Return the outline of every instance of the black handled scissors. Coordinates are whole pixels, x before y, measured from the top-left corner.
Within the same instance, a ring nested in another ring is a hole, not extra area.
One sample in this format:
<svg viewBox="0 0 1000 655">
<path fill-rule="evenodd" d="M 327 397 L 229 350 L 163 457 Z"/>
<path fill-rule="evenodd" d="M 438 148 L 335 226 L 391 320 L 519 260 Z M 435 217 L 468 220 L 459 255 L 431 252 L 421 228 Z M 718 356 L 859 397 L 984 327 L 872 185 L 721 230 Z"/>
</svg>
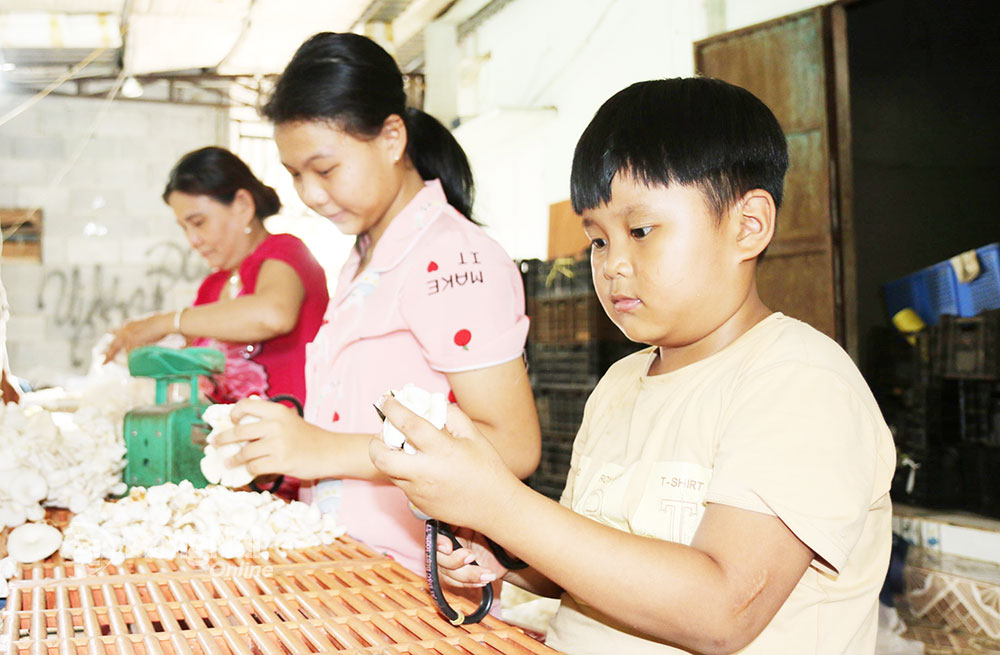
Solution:
<svg viewBox="0 0 1000 655">
<path fill-rule="evenodd" d="M 272 402 L 287 402 L 292 404 L 295 408 L 299 416 L 303 417 L 304 413 L 304 409 L 302 404 L 298 398 L 290 394 L 280 394 L 267 399 Z M 284 474 L 279 474 L 274 479 L 271 484 L 269 489 L 265 489 L 256 483 L 256 479 L 250 482 L 251 489 L 258 492 L 268 491 L 272 493 L 276 492 L 281 486 L 284 481 Z"/>
<path fill-rule="evenodd" d="M 462 547 L 449 525 L 432 518 L 425 521 L 425 573 L 431 595 L 440 612 L 455 626 L 481 622 L 489 612 L 494 599 L 494 591 L 491 584 L 486 584 L 482 589 L 482 598 L 476 611 L 467 617 L 455 609 L 447 602 L 440 584 L 437 563 L 437 538 L 440 533 L 448 538 L 456 549 Z M 486 537 L 487 545 L 500 564 L 511 571 L 527 568 L 527 563 L 512 557 L 497 544 Z"/>
<path fill-rule="evenodd" d="M 439 534 L 445 535 L 450 541 L 454 549 L 462 547 L 449 525 L 422 513 L 411 503 L 411 509 L 417 517 L 425 520 L 425 573 L 431 595 L 440 612 L 454 625 L 478 623 L 488 614 L 494 599 L 494 592 L 490 583 L 482 587 L 482 598 L 476 611 L 468 616 L 455 609 L 447 602 L 440 584 L 437 562 L 437 538 Z M 509 570 L 517 570 L 527 568 L 528 564 L 519 559 L 511 557 L 502 547 L 483 535 L 491 552 L 500 564 Z M 377 404 L 373 407 L 383 422 L 387 419 Z M 473 560 L 472 565 L 478 564 Z"/>
</svg>

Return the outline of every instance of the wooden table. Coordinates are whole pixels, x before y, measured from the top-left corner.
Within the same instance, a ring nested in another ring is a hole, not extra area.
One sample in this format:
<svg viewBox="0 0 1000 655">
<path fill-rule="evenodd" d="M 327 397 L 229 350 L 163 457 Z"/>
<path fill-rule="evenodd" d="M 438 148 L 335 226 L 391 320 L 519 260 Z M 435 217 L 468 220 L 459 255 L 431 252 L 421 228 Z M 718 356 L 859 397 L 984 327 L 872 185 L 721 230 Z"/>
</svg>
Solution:
<svg viewBox="0 0 1000 655">
<path fill-rule="evenodd" d="M 480 624 L 453 626 L 437 612 L 423 580 L 393 560 L 346 536 L 331 545 L 260 557 L 204 561 L 140 559 L 126 560 L 120 567 L 108 564 L 81 565 L 58 558 L 25 568 L 12 583 L 0 633 L 0 650 L 15 655 L 304 655 L 333 652 L 375 655 L 520 655 L 557 653 L 515 628 L 489 616 Z M 450 604 L 468 614 L 476 609 L 471 602 L 451 595 Z"/>
</svg>

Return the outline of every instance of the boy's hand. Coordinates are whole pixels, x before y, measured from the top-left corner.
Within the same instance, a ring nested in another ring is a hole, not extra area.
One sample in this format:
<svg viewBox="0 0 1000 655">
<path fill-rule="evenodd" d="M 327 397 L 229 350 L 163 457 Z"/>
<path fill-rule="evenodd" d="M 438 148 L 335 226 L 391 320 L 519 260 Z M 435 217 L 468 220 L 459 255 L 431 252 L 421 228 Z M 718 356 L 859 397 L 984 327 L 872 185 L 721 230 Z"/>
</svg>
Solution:
<svg viewBox="0 0 1000 655">
<path fill-rule="evenodd" d="M 482 535 L 467 528 L 460 528 L 454 531 L 456 537 L 463 546 L 455 550 L 449 538 L 439 534 L 437 546 L 437 559 L 440 579 L 450 586 L 457 588 L 480 588 L 507 574 L 508 570 L 499 563 L 488 548 Z"/>
<path fill-rule="evenodd" d="M 245 444 L 240 451 L 227 462 L 228 466 L 246 465 L 248 472 L 256 476 L 265 474 L 282 473 L 305 479 L 312 479 L 315 466 L 310 426 L 293 409 L 278 403 L 257 399 L 245 399 L 238 402 L 232 410 L 231 417 L 236 426 L 231 429 L 221 432 L 215 437 L 215 446 L 239 443 Z M 241 419 L 248 416 L 256 417 L 260 421 L 240 424 Z"/>
<path fill-rule="evenodd" d="M 465 526 L 481 531 L 492 523 L 489 512 L 503 510 L 513 485 L 521 485 L 520 481 L 507 469 L 496 450 L 456 405 L 449 405 L 445 430 L 438 430 L 425 420 L 417 416 L 390 396 L 383 400 L 382 409 L 387 419 L 406 436 L 407 442 L 418 451 L 414 455 L 388 447 L 380 440 L 371 440 L 369 454 L 374 465 L 404 491 L 414 505 L 426 514 L 450 524 Z"/>
</svg>

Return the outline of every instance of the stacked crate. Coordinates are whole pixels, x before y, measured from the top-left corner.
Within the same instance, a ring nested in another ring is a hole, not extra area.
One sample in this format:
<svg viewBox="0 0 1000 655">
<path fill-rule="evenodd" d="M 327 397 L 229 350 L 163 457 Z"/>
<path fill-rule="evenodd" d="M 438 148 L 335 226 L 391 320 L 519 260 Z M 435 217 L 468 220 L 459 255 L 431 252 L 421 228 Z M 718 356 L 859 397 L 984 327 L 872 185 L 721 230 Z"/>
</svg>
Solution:
<svg viewBox="0 0 1000 655">
<path fill-rule="evenodd" d="M 569 467 L 573 440 L 580 425 L 586 400 L 601 376 L 613 362 L 642 347 L 627 340 L 608 318 L 595 295 L 589 261 L 566 258 L 548 261 L 526 260 L 520 264 L 525 286 L 527 310 L 531 323 L 526 351 L 529 372 L 542 432 L 542 455 L 539 467 L 527 482 L 533 489 L 558 500 L 564 486 Z"/>
<path fill-rule="evenodd" d="M 894 428 L 898 453 L 919 466 L 911 482 L 910 465 L 899 466 L 892 492 L 896 500 L 945 509 L 962 509 L 1000 517 L 1000 400 L 1000 309 L 969 317 L 941 316 L 939 321 L 915 336 L 915 344 L 911 348 L 898 337 L 887 337 L 873 348 L 885 362 L 897 362 L 894 369 L 885 365 L 873 367 L 870 371 L 875 392 L 888 422 Z"/>
</svg>

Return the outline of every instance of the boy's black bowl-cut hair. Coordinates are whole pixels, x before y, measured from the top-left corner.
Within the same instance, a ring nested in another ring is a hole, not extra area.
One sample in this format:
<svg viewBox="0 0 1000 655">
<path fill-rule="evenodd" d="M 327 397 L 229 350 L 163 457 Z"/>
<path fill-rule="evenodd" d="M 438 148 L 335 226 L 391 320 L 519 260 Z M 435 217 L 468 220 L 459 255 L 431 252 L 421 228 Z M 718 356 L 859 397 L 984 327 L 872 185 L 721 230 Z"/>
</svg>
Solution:
<svg viewBox="0 0 1000 655">
<path fill-rule="evenodd" d="M 778 121 L 767 106 L 747 90 L 713 78 L 676 78 L 638 82 L 618 92 L 603 104 L 583 133 L 575 149 L 571 177 L 571 201 L 577 214 L 608 202 L 611 196 L 610 184 L 617 173 L 627 173 L 646 185 L 694 184 L 700 187 L 718 217 L 747 191 L 758 188 L 768 191 L 780 208 L 788 157 L 787 142 Z"/>
</svg>

